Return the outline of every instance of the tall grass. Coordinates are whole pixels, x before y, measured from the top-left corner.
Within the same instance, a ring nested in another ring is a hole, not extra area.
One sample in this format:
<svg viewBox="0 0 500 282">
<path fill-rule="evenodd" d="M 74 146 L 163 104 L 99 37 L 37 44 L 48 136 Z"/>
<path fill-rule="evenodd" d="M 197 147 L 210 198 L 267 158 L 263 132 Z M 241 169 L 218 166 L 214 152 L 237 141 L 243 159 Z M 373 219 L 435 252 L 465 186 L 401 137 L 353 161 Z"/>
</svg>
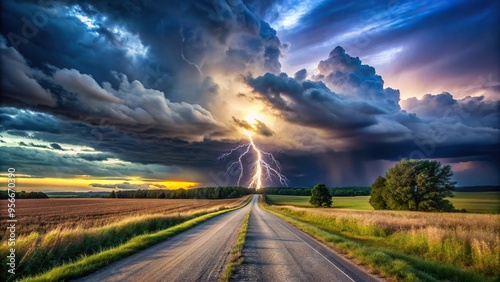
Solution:
<svg viewBox="0 0 500 282">
<path fill-rule="evenodd" d="M 289 206 L 267 206 L 272 210 L 292 217 L 304 223 L 310 224 L 332 234 L 336 234 L 367 247 L 381 247 L 385 250 L 390 250 L 396 254 L 409 255 L 452 266 L 457 266 L 463 269 L 491 277 L 500 277 L 500 215 L 482 214 L 438 213 L 429 213 L 390 211 L 361 211 L 330 209 L 314 209 Z"/>
<path fill-rule="evenodd" d="M 17 263 L 16 275 L 12 276 L 5 270 L 0 273 L 0 280 L 4 281 L 16 279 L 26 276 L 33 275 L 44 272 L 57 266 L 77 260 L 80 258 L 94 254 L 104 250 L 118 246 L 139 235 L 148 234 L 174 226 L 194 218 L 210 213 L 227 209 L 221 206 L 210 209 L 199 210 L 189 213 L 178 213 L 169 215 L 161 214 L 132 216 L 115 223 L 112 223 L 105 226 L 87 229 L 79 226 L 72 228 L 58 227 L 44 234 L 33 232 L 31 234 L 17 238 L 15 247 L 16 251 Z M 11 248 L 3 244 L 0 248 L 0 257 L 5 258 Z M 2 269 L 7 264 L 4 258 L 2 264 Z"/>
</svg>

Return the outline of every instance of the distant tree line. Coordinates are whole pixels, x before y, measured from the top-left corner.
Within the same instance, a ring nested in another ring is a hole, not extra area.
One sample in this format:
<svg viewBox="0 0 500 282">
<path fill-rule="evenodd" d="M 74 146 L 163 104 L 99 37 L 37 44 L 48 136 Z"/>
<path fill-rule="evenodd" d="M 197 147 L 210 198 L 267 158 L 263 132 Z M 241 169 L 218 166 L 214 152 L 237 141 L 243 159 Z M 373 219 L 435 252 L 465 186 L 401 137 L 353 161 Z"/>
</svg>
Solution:
<svg viewBox="0 0 500 282">
<path fill-rule="evenodd" d="M 210 187 L 187 189 L 167 190 L 163 189 L 145 190 L 126 190 L 112 191 L 109 195 L 110 198 L 146 198 L 169 199 L 219 199 L 238 198 L 251 193 L 251 189 L 241 187 L 229 186 L 227 187 Z"/>
<path fill-rule="evenodd" d="M 331 187 L 327 188 L 331 196 L 337 196 L 335 197 L 344 196 L 370 196 L 370 187 L 360 186 L 348 186 L 346 187 Z M 307 196 L 311 196 L 312 188 L 308 187 L 309 188 L 297 187 L 294 188 L 290 187 L 269 187 L 263 188 L 261 190 L 262 193 L 272 195 L 284 195 Z"/>
<path fill-rule="evenodd" d="M 109 195 L 109 191 L 100 192 L 92 191 L 85 192 L 71 191 L 60 191 L 54 192 L 56 191 L 52 192 L 46 192 L 47 195 L 51 198 L 107 198 Z"/>
<path fill-rule="evenodd" d="M 273 195 L 286 195 L 305 196 L 310 196 L 311 194 L 311 188 L 293 187 L 268 187 L 264 188 L 260 188 L 259 193 Z"/>
<path fill-rule="evenodd" d="M 347 186 L 345 187 L 335 187 L 329 188 L 330 194 L 333 196 L 369 196 L 370 194 L 370 187 L 366 186 Z"/>
<path fill-rule="evenodd" d="M 500 192 L 500 186 L 464 186 L 460 187 L 455 187 L 455 191 L 458 192 Z"/>
<path fill-rule="evenodd" d="M 31 192 L 22 191 L 14 193 L 16 194 L 15 198 L 18 199 L 32 199 L 45 198 L 49 198 L 46 193 L 40 192 Z M 0 190 L 0 199 L 8 199 L 8 191 L 6 190 Z"/>
</svg>

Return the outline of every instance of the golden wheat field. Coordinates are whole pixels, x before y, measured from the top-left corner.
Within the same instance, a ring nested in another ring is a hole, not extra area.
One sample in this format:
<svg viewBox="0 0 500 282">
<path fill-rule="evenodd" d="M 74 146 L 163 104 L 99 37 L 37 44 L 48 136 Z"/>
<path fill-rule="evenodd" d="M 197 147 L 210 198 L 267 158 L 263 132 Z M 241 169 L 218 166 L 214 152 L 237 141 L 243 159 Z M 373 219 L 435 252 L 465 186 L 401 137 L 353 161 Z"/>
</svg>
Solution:
<svg viewBox="0 0 500 282">
<path fill-rule="evenodd" d="M 86 198 L 73 199 L 65 198 L 52 198 L 50 199 L 21 199 L 16 201 L 16 236 L 22 236 L 34 232 L 41 234 L 57 229 L 89 228 L 100 227 L 133 217 L 153 215 L 179 215 L 224 207 L 229 208 L 240 204 L 247 198 L 209 200 L 201 199 L 120 199 Z M 1 213 L 0 220 L 5 221 L 7 218 L 7 213 Z M 6 230 L 0 230 L 0 239 L 5 235 Z M 6 200 L 1 200 L 0 206 L 7 206 Z"/>
</svg>

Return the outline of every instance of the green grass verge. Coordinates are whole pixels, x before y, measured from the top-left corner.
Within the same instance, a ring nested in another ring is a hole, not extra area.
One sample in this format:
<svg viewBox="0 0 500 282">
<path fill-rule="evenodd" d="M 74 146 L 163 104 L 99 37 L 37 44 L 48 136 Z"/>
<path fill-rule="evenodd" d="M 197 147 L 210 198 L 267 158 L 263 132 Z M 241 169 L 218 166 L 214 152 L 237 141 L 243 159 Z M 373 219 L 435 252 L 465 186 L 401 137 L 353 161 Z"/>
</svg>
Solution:
<svg viewBox="0 0 500 282">
<path fill-rule="evenodd" d="M 243 263 L 242 251 L 245 243 L 246 237 L 251 211 L 251 208 L 245 217 L 242 225 L 239 231 L 236 243 L 233 247 L 231 251 L 231 256 L 229 261 L 219 280 L 222 282 L 228 282 L 232 276 L 234 271 L 237 266 Z"/>
<path fill-rule="evenodd" d="M 70 279 L 78 278 L 91 273 L 118 260 L 131 255 L 180 233 L 204 222 L 217 216 L 246 206 L 250 202 L 251 196 L 242 206 L 231 209 L 224 210 L 211 213 L 200 216 L 164 230 L 154 233 L 137 236 L 133 238 L 121 245 L 89 256 L 83 257 L 77 261 L 54 268 L 42 274 L 25 278 L 19 281 L 31 282 L 40 281 L 66 281 Z"/>
<path fill-rule="evenodd" d="M 393 278 L 397 281 L 468 281 L 472 282 L 477 281 L 483 282 L 490 281 L 500 281 L 498 278 L 489 278 L 477 273 L 453 266 L 404 254 L 396 250 L 377 246 L 372 244 L 365 244 L 361 241 L 350 238 L 339 233 L 330 232 L 316 226 L 315 223 L 310 221 L 306 222 L 297 217 L 286 214 L 283 209 L 278 210 L 270 206 L 265 203 L 261 202 L 261 207 L 290 223 L 298 228 L 348 256 L 354 258 L 361 264 L 367 265 L 371 268 L 373 273 Z"/>
<path fill-rule="evenodd" d="M 454 192 L 455 197 L 449 199 L 455 207 L 457 209 L 465 209 L 469 212 L 478 213 L 500 213 L 500 192 Z M 353 209 L 362 210 L 374 210 L 369 203 L 370 196 L 357 196 L 355 197 L 333 197 L 333 208 Z M 313 207 L 309 202 L 310 196 L 274 195 L 267 195 L 269 203 L 275 205 L 291 205 L 301 207 Z"/>
</svg>

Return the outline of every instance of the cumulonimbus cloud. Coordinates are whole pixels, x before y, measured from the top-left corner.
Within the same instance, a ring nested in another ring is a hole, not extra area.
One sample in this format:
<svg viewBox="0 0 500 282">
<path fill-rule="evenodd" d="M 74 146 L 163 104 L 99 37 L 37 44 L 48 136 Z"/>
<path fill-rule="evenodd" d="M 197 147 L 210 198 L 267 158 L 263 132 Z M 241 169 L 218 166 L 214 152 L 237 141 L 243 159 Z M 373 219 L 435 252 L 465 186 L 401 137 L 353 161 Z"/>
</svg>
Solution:
<svg viewBox="0 0 500 282">
<path fill-rule="evenodd" d="M 50 95 L 51 91 L 44 88 L 41 81 L 31 78 L 30 74 L 41 72 L 28 66 L 23 57 L 13 48 L 4 44 L 0 46 L 2 63 L 13 68 L 15 75 L 6 77 L 2 81 L 2 88 L 8 98 L 14 101 L 23 102 L 30 104 L 36 103 L 50 106 L 47 110 L 92 124 L 98 124 L 105 120 L 110 124 L 125 131 L 140 132 L 151 132 L 160 136 L 181 138 L 188 140 L 201 139 L 214 133 L 226 130 L 223 124 L 218 121 L 210 112 L 199 105 L 182 102 L 172 102 L 166 98 L 164 92 L 144 87 L 140 81 L 131 81 L 124 75 L 116 75 L 120 82 L 118 88 L 113 88 L 110 83 L 104 82 L 101 87 L 91 75 L 83 74 L 74 69 L 56 69 L 53 74 L 40 75 L 46 85 L 50 81 L 52 89 L 59 88 L 58 94 Z M 12 57 L 17 64 L 10 64 Z"/>
<path fill-rule="evenodd" d="M 251 87 L 254 97 L 263 101 L 278 115 L 285 119 L 290 123 L 319 129 L 343 143 L 343 148 L 325 145 L 325 150 L 381 151 L 381 146 L 386 146 L 394 151 L 403 152 L 420 144 L 432 145 L 433 149 L 426 155 L 453 157 L 461 155 L 457 148 L 475 146 L 490 146 L 498 145 L 500 131 L 498 127 L 499 107 L 497 102 L 483 101 L 484 97 L 469 97 L 456 101 L 450 94 L 427 95 L 420 100 L 413 98 L 403 102 L 407 110 L 400 110 L 399 101 L 399 91 L 383 87 L 383 80 L 375 71 L 373 67 L 363 65 L 359 59 L 349 56 L 342 48 L 337 47 L 330 53 L 329 58 L 320 62 L 318 68 L 319 74 L 312 76 L 313 80 L 304 79 L 304 74 L 298 74 L 293 78 L 284 73 L 277 75 L 269 73 L 257 77 L 249 76 L 245 78 L 246 84 Z"/>
</svg>

